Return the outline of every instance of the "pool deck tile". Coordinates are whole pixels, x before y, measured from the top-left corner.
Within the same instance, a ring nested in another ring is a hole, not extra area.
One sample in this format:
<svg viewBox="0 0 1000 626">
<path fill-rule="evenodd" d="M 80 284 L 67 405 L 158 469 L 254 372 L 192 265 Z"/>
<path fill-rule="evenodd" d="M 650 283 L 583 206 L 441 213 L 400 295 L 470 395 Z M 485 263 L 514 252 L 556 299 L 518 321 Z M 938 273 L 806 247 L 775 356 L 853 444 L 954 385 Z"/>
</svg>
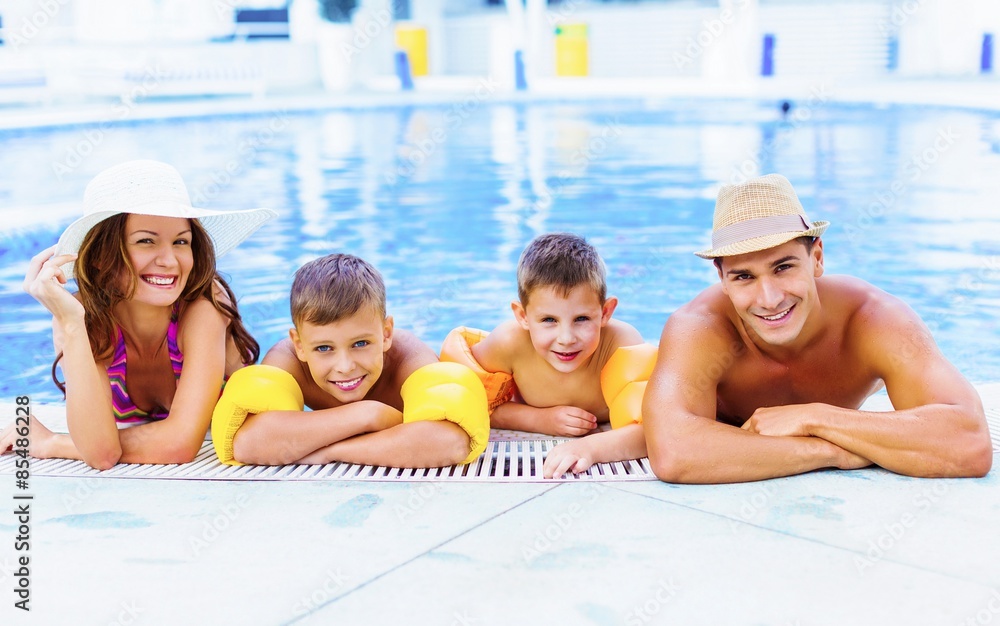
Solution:
<svg viewBox="0 0 1000 626">
<path fill-rule="evenodd" d="M 419 623 L 534 624 L 787 624 L 957 624 L 986 606 L 996 586 L 937 572 L 929 556 L 922 566 L 897 563 L 890 545 L 884 558 L 868 558 L 865 553 L 799 535 L 795 530 L 773 530 L 681 504 L 636 495 L 618 486 L 563 484 L 339 599 L 324 604 L 297 624 L 408 623 L 417 616 Z M 807 521 L 817 519 L 834 529 L 840 524 L 822 512 L 804 512 L 794 517 Z M 892 522 L 894 514 L 872 511 L 872 521 Z M 970 541 L 960 546 L 966 557 L 987 558 L 968 551 Z M 897 543 L 920 541 L 904 534 Z M 966 531 L 962 524 L 951 524 L 951 529 Z"/>
</svg>

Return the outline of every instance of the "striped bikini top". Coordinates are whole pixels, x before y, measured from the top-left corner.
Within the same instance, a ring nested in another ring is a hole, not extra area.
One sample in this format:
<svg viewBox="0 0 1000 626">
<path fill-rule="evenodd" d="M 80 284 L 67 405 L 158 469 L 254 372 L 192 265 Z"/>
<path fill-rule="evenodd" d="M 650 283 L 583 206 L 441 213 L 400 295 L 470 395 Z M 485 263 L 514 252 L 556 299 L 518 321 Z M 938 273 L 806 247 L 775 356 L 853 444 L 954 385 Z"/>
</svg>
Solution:
<svg viewBox="0 0 1000 626">
<path fill-rule="evenodd" d="M 111 384 L 113 412 L 117 422 L 128 423 L 145 422 L 149 420 L 160 420 L 168 417 L 168 410 L 158 406 L 152 411 L 148 413 L 138 408 L 129 397 L 126 386 L 126 347 L 121 328 L 117 328 L 117 340 L 112 362 L 106 370 Z M 167 334 L 167 342 L 168 352 L 175 379 L 180 377 L 184 358 L 178 347 L 177 341 L 179 302 L 173 308 Z"/>
</svg>

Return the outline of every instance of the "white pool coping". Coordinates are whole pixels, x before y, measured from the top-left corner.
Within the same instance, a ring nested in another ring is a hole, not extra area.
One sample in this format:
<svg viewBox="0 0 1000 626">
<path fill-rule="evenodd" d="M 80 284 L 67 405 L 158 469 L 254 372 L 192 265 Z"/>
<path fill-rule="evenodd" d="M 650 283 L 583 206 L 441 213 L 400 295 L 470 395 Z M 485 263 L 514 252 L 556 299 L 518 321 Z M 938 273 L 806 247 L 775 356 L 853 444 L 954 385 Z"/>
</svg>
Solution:
<svg viewBox="0 0 1000 626">
<path fill-rule="evenodd" d="M 403 92 L 391 86 L 343 93 L 319 91 L 271 94 L 263 97 L 220 97 L 177 99 L 151 99 L 140 101 L 129 112 L 126 122 L 221 115 L 308 111 L 330 109 L 362 109 L 411 105 L 446 105 L 477 97 L 479 102 L 495 104 L 563 101 L 696 99 L 805 100 L 821 97 L 826 102 L 883 106 L 910 105 L 1000 111 L 1000 76 L 976 76 L 963 79 L 911 79 L 892 77 L 873 79 L 818 78 L 813 81 L 778 79 L 761 79 L 737 83 L 686 79 L 594 79 L 549 78 L 537 80 L 529 92 L 506 91 L 486 77 L 429 77 L 419 80 L 415 91 Z M 118 116 L 112 116 L 114 99 L 92 100 L 51 105 L 33 104 L 0 108 L 0 130 L 76 125 L 106 122 L 114 123 Z"/>
</svg>

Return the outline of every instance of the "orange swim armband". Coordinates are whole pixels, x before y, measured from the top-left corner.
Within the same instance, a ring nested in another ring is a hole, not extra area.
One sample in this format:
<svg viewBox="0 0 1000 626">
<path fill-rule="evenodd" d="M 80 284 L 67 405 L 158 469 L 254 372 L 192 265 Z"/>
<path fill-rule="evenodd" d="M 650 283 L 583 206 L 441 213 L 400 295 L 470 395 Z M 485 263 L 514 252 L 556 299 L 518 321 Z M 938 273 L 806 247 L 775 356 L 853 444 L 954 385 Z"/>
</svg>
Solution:
<svg viewBox="0 0 1000 626">
<path fill-rule="evenodd" d="M 641 411 L 644 392 L 656 362 L 658 350 L 655 346 L 646 343 L 618 348 L 605 365 L 601 372 L 601 386 L 603 395 L 610 410 L 610 422 L 613 429 L 634 423 L 642 423 Z"/>
<path fill-rule="evenodd" d="M 490 334 L 486 331 L 465 327 L 458 327 L 450 332 L 446 337 L 442 345 L 440 359 L 444 362 L 455 362 L 466 366 L 478 375 L 484 386 L 487 395 L 489 412 L 491 413 L 500 405 L 512 399 L 515 390 L 515 386 L 511 375 L 503 372 L 488 372 L 478 363 L 472 353 L 472 346 L 479 342 Z"/>
<path fill-rule="evenodd" d="M 422 421 L 449 421 L 464 429 L 470 439 L 468 455 L 460 464 L 466 464 L 476 460 L 486 448 L 490 433 L 490 425 L 486 394 L 482 384 L 474 372 L 469 368 L 457 363 L 438 362 L 426 365 L 413 372 L 402 385 L 401 394 L 404 404 L 403 423 Z"/>
<path fill-rule="evenodd" d="M 238 466 L 244 464 L 234 459 L 233 442 L 236 434 L 250 414 L 282 410 L 303 410 L 303 394 L 293 376 L 280 368 L 268 365 L 251 365 L 236 371 L 229 379 L 213 413 L 211 425 L 212 442 L 219 460 L 224 464 Z"/>
</svg>

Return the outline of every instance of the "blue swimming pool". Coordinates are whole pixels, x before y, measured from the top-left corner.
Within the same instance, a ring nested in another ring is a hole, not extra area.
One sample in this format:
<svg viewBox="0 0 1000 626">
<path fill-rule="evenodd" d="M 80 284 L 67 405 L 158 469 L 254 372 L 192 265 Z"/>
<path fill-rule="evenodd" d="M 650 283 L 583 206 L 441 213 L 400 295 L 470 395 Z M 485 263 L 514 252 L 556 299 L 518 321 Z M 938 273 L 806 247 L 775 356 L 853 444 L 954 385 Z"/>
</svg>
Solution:
<svg viewBox="0 0 1000 626">
<path fill-rule="evenodd" d="M 296 113 L 279 111 L 260 114 L 0 132 L 0 209 L 7 217 L 0 226 L 0 340 L 5 349 L 0 368 L 0 397 L 28 394 L 38 401 L 59 398 L 47 376 L 52 356 L 46 311 L 20 290 L 29 256 L 53 243 L 72 215 L 65 207 L 48 214 L 35 206 L 79 202 L 88 179 L 105 167 L 130 158 L 154 158 L 174 163 L 185 177 L 197 205 L 218 208 L 273 207 L 282 216 L 220 262 L 241 299 L 241 310 L 264 349 L 285 335 L 289 323 L 287 293 L 292 273 L 303 261 L 331 251 L 348 251 L 374 262 L 387 279 L 390 309 L 399 327 L 411 328 L 436 349 L 449 329 L 461 323 L 489 328 L 510 315 L 508 303 L 515 295 L 515 265 L 522 247 L 544 231 L 573 230 L 595 243 L 609 266 L 609 291 L 622 298 L 617 314 L 655 342 L 668 315 L 716 279 L 712 265 L 690 253 L 707 246 L 717 184 L 747 175 L 780 171 L 792 181 L 811 217 L 833 222 L 825 238 L 828 272 L 855 274 L 905 299 L 930 324 L 944 352 L 973 382 L 1000 381 L 1000 210 L 1000 114 L 910 107 L 880 108 L 803 101 L 783 116 L 774 102 L 712 101 L 621 101 L 590 103 L 502 104 L 465 100 L 453 105 L 393 107 Z"/>
</svg>

